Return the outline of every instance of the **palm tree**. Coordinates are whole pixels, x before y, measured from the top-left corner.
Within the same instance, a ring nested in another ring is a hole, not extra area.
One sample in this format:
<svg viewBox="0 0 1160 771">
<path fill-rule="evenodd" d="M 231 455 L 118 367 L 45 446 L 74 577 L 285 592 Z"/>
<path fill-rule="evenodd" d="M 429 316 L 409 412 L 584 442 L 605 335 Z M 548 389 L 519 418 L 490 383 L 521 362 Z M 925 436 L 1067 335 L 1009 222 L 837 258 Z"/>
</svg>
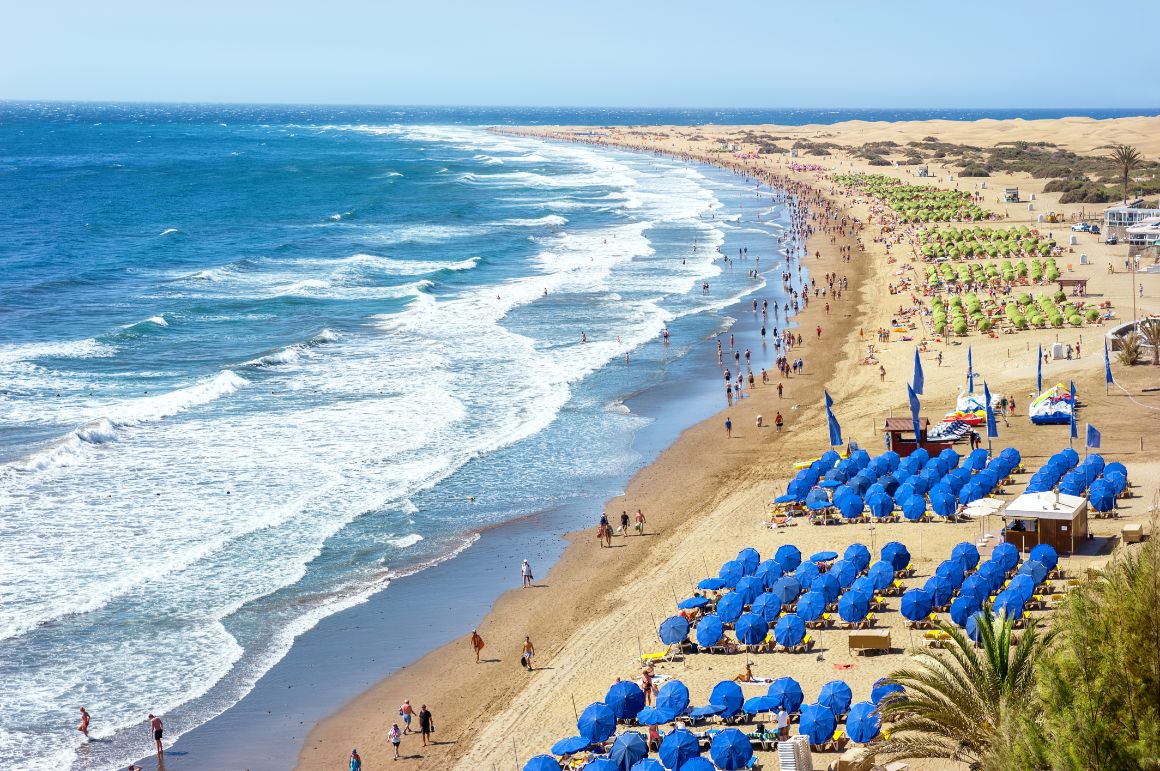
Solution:
<svg viewBox="0 0 1160 771">
<path fill-rule="evenodd" d="M 1120 169 L 1122 178 L 1124 202 L 1127 201 L 1128 182 L 1131 171 L 1143 162 L 1143 157 L 1135 148 L 1128 145 L 1117 145 L 1110 156 L 1110 160 Z"/>
<path fill-rule="evenodd" d="M 1160 365 L 1160 320 L 1156 319 L 1146 319 L 1138 324 L 1139 335 L 1142 341 L 1151 347 L 1153 365 Z"/>
<path fill-rule="evenodd" d="M 904 692 L 885 698 L 879 708 L 884 721 L 894 721 L 881 752 L 897 758 L 946 758 L 978 768 L 1009 740 L 1005 738 L 1023 707 L 1029 703 L 1035 687 L 1034 671 L 1037 660 L 1052 640 L 1052 633 L 1041 635 L 1033 621 L 1012 649 L 1012 621 L 1004 616 L 995 616 L 989 609 L 976 616 L 980 644 L 976 646 L 959 627 L 939 621 L 938 627 L 950 637 L 945 651 L 923 650 L 913 655 L 914 667 L 893 672 L 888 679 L 903 686 Z"/>
</svg>

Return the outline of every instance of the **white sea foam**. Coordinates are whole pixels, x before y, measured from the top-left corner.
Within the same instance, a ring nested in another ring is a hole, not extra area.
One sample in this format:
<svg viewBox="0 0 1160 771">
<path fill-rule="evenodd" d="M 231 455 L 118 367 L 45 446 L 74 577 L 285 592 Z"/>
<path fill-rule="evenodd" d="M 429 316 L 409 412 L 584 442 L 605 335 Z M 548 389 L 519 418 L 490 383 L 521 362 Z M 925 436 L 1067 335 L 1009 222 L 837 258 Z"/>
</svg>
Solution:
<svg viewBox="0 0 1160 771">
<path fill-rule="evenodd" d="M 164 230 L 158 235 L 165 236 L 182 232 L 176 228 L 168 228 Z"/>
<path fill-rule="evenodd" d="M 568 220 L 564 217 L 559 215 L 547 215 L 539 218 L 511 219 L 505 220 L 504 224 L 509 226 L 522 227 L 539 227 L 543 226 L 562 227 L 567 224 Z"/>
<path fill-rule="evenodd" d="M 444 271 L 458 271 L 469 270 L 478 266 L 479 258 L 473 257 L 462 260 L 450 262 L 401 259 L 363 253 L 359 253 L 338 261 L 339 265 L 365 267 L 388 275 L 411 276 L 424 275 Z"/>
<path fill-rule="evenodd" d="M 403 549 L 414 545 L 424 540 L 423 536 L 419 534 L 410 534 L 408 535 L 387 540 L 387 543 L 397 548 Z"/>
</svg>

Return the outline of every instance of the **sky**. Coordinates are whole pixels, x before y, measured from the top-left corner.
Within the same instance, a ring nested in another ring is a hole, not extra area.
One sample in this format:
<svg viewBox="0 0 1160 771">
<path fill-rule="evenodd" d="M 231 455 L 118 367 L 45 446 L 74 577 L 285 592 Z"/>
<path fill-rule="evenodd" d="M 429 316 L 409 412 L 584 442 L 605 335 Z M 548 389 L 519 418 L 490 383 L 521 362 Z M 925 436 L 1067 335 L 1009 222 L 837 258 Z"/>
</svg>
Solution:
<svg viewBox="0 0 1160 771">
<path fill-rule="evenodd" d="M 1110 19 L 1090 2 L 1024 0 L 949 2 L 930 1 L 682 0 L 560 0 L 469 2 L 454 0 L 231 0 L 61 0 L 5 4 L 0 50 L 0 99 L 340 104 L 709 107 L 1160 107 L 1160 69 L 1152 46 L 1115 32 L 1122 23 L 1137 29 L 1160 29 L 1160 5 L 1152 0 L 1119 0 Z"/>
</svg>

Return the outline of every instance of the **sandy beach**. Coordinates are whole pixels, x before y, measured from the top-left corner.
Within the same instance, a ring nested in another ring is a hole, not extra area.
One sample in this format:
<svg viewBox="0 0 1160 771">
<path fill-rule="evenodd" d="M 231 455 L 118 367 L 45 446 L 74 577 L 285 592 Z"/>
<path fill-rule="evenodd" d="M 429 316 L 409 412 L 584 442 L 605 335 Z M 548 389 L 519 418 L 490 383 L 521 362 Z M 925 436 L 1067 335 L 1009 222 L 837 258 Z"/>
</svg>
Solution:
<svg viewBox="0 0 1160 771">
<path fill-rule="evenodd" d="M 1105 396 L 1102 339 L 1108 325 L 1071 327 L 938 339 L 921 320 L 909 339 L 875 343 L 875 330 L 892 327 L 922 286 L 907 226 L 883 233 L 883 206 L 865 194 L 847 192 L 831 180 L 834 173 L 882 173 L 905 181 L 978 194 L 981 206 L 1000 216 L 986 227 L 1026 226 L 1051 234 L 1064 248 L 1065 276 L 1089 278 L 1088 293 L 1113 307 L 1118 322 L 1131 319 L 1134 294 L 1138 316 L 1160 312 L 1160 274 L 1124 274 L 1125 246 L 1105 245 L 1101 237 L 1078 232 L 1075 246 L 1069 245 L 1071 215 L 1101 213 L 1105 204 L 1062 204 L 1041 180 L 1022 172 L 997 172 L 986 178 L 957 178 L 957 169 L 929 161 L 932 177 L 915 180 L 913 165 L 872 165 L 854 150 L 869 142 L 897 142 L 896 161 L 908 143 L 935 136 L 939 141 L 987 149 L 1005 141 L 1048 142 L 1081 155 L 1105 155 L 1108 144 L 1131 143 L 1150 160 L 1160 155 L 1160 118 L 881 123 L 849 122 L 829 126 L 661 127 L 604 128 L 539 127 L 518 133 L 660 153 L 721 166 L 752 178 L 774 177 L 798 184 L 816 214 L 827 201 L 835 215 L 857 223 L 854 233 L 818 232 L 801 262 L 820 286 L 826 272 L 846 277 L 849 287 L 839 299 L 813 300 L 795 320 L 804 343 L 791 354 L 805 359 L 805 373 L 772 382 L 687 431 L 604 508 L 611 515 L 643 509 L 647 517 L 646 535 L 613 539 L 613 549 L 599 548 L 594 528 L 573 534 L 561 560 L 530 589 L 513 588 L 495 604 L 478 629 L 487 644 L 477 665 L 466 635 L 375 685 L 311 731 L 297 761 L 300 769 L 339 768 L 353 746 L 359 748 L 367 768 L 380 768 L 392 754 L 385 736 L 403 700 L 429 705 L 436 719 L 435 745 L 423 748 L 418 737 L 404 737 L 400 767 L 423 769 L 513 769 L 575 731 L 575 711 L 601 699 L 614 680 L 639 677 L 639 652 L 658 649 L 656 626 L 700 580 L 749 545 L 768 558 L 783 543 L 795 543 L 805 554 L 861 542 L 875 550 L 889 540 L 902 541 L 912 552 L 917 584 L 930 575 L 955 544 L 1000 531 L 997 518 L 966 523 L 798 525 L 775 530 L 765 527 L 767 503 L 785 490 L 794 462 L 815 457 L 827 448 L 822 388 L 832 395 L 844 437 L 877 454 L 884 449 L 882 426 L 887 415 L 906 415 L 906 387 L 916 344 L 925 341 L 923 415 L 936 420 L 952 408 L 965 379 L 968 346 L 991 391 L 1016 397 L 1018 412 L 1000 430 L 994 448 L 1016 447 L 1030 471 L 1068 443 L 1068 426 L 1033 426 L 1027 419 L 1028 393 L 1034 389 L 1037 346 L 1058 342 L 1082 345 L 1082 357 L 1049 361 L 1044 367 L 1044 385 L 1074 380 L 1083 407 L 1079 418 L 1103 432 L 1102 456 L 1126 464 L 1137 494 L 1122 502 L 1118 519 L 1092 519 L 1093 540 L 1063 564 L 1073 574 L 1106 561 L 1125 522 L 1147 522 L 1160 480 L 1160 462 L 1154 438 L 1160 428 L 1160 394 L 1142 390 L 1160 384 L 1156 367 L 1112 364 L 1117 383 Z M 762 654 L 750 656 L 756 677 L 794 676 L 810 701 L 824 682 L 841 678 L 853 687 L 855 701 L 867 698 L 874 681 L 903 665 L 913 638 L 892 597 L 878 624 L 891 630 L 893 649 L 883 656 L 852 656 L 842 630 L 814 631 L 817 647 L 810 655 Z M 689 686 L 694 704 L 706 703 L 712 685 L 743 672 L 747 655 L 693 654 L 657 669 Z M 788 147 L 796 141 L 825 144 L 825 155 L 757 154 L 762 142 Z M 739 348 L 760 346 L 758 316 L 741 315 L 735 329 Z M 525 635 L 536 644 L 535 672 L 521 670 L 518 658 Z M 1006 186 L 1019 186 L 1024 203 L 1005 205 L 997 200 Z M 1040 223 L 1037 215 L 1050 211 L 1063 213 L 1064 223 Z M 862 363 L 871 342 L 881 367 Z M 766 685 L 743 685 L 746 697 L 764 693 Z M 778 410 L 786 417 L 783 432 L 771 426 Z M 824 768 L 834 755 L 815 754 L 815 767 Z M 713 356 L 714 340 L 701 341 L 705 357 Z M 911 768 L 947 768 L 942 760 Z M 918 288 L 895 289 L 914 276 Z"/>
</svg>

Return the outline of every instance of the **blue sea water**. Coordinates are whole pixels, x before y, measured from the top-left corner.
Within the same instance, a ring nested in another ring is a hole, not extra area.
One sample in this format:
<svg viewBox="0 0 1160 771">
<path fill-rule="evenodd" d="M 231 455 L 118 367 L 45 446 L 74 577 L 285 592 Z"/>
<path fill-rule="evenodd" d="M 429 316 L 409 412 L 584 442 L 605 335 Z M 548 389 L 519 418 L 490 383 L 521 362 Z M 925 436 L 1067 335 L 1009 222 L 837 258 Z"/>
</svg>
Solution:
<svg viewBox="0 0 1160 771">
<path fill-rule="evenodd" d="M 316 621 L 468 546 L 482 528 L 578 500 L 598 507 L 640 460 L 631 439 L 648 421 L 623 404 L 730 322 L 720 311 L 766 283 L 723 268 L 715 247 L 740 237 L 774 271 L 785 212 L 735 176 L 672 160 L 496 135 L 479 126 L 383 123 L 323 112 L 280 120 L 226 107 L 183 112 L 182 120 L 160 120 L 155 108 L 85 107 L 74 113 L 32 106 L 0 127 L 0 553 L 0 768 L 109 767 L 134 757 L 140 746 L 115 749 L 124 729 L 151 712 L 170 715 L 169 736 L 192 728 L 234 703 Z M 94 735 L 115 745 L 89 761 L 74 761 L 80 735 L 69 735 L 81 703 L 99 717 Z"/>
</svg>

